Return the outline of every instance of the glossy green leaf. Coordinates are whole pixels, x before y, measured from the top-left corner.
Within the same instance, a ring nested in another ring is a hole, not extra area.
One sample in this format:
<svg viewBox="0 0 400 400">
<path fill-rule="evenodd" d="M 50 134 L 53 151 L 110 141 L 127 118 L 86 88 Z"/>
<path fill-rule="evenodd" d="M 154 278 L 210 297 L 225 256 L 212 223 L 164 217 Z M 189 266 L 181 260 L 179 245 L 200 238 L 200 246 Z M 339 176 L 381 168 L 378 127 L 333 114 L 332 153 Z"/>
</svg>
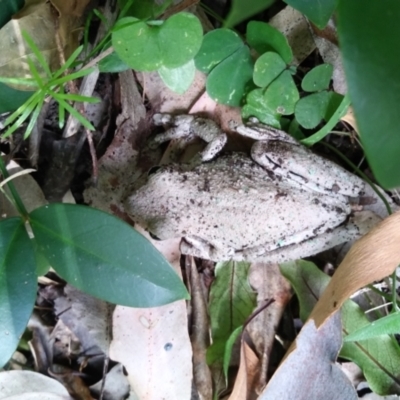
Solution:
<svg viewBox="0 0 400 400">
<path fill-rule="evenodd" d="M 266 87 L 284 71 L 286 67 L 285 63 L 280 56 L 280 55 L 274 52 L 266 52 L 257 59 L 254 66 L 253 80 L 256 85 L 260 87 Z"/>
<path fill-rule="evenodd" d="M 124 222 L 111 215 L 92 208 L 76 205 L 56 203 L 36 209 L 30 215 L 31 226 L 40 249 L 52 266 L 68 283 L 89 294 L 113 303 L 135 307 L 153 307 L 171 302 L 188 297 L 187 292 L 181 280 L 165 259 L 145 238 Z"/>
<path fill-rule="evenodd" d="M 195 65 L 198 70 L 207 74 L 217 65 L 241 48 L 244 44 L 238 34 L 231 30 L 222 28 L 214 30 L 205 34 L 200 49 L 195 58 Z"/>
<path fill-rule="evenodd" d="M 374 338 L 378 336 L 392 334 L 400 334 L 400 313 L 393 313 L 381 318 L 380 319 L 353 332 L 343 339 L 347 342 L 365 340 Z"/>
<path fill-rule="evenodd" d="M 190 60 L 188 63 L 180 67 L 171 69 L 165 67 L 161 67 L 158 72 L 163 81 L 168 88 L 177 93 L 182 94 L 188 89 L 193 81 L 195 74 L 195 68 L 194 61 Z"/>
<path fill-rule="evenodd" d="M 247 45 L 242 47 L 223 61 L 210 72 L 206 82 L 206 87 L 208 95 L 217 102 L 231 106 L 237 106 L 241 105 L 245 94 L 252 85 L 253 62 Z"/>
<path fill-rule="evenodd" d="M 245 262 L 236 262 L 230 261 L 217 264 L 215 271 L 216 276 L 211 288 L 209 304 L 209 311 L 211 322 L 211 331 L 213 343 L 207 351 L 207 361 L 211 364 L 216 362 L 222 364 L 226 344 L 233 331 L 244 323 L 256 306 L 256 294 L 251 288 L 248 282 L 248 276 L 250 264 Z"/>
<path fill-rule="evenodd" d="M 366 3 L 359 0 L 339 1 L 339 21 L 338 29 L 344 67 L 347 79 L 349 93 L 352 103 L 363 146 L 368 160 L 376 177 L 381 185 L 387 188 L 395 187 L 400 184 L 400 136 L 399 132 L 400 116 L 398 109 L 400 102 L 400 58 L 397 51 L 400 37 L 400 2 L 393 0 L 389 0 L 384 3 L 378 2 L 370 2 Z"/>
<path fill-rule="evenodd" d="M 400 347 L 392 337 L 386 335 L 381 337 L 360 342 L 345 342 L 340 352 L 340 356 L 356 363 L 362 370 L 372 391 L 381 395 L 400 393 L 400 384 L 398 378 L 398 365 L 400 365 Z M 320 270 L 313 263 L 302 260 L 286 263 L 280 265 L 281 272 L 290 282 L 294 288 L 300 304 L 300 316 L 303 321 L 307 319 L 317 301 L 328 284 L 330 278 Z M 362 326 L 369 325 L 369 321 L 358 305 L 349 299 L 344 304 L 341 312 L 344 335 L 353 332 Z"/>
<path fill-rule="evenodd" d="M 313 68 L 304 77 L 302 81 L 301 86 L 304 91 L 311 92 L 315 92 L 323 90 L 328 89 L 330 81 L 332 77 L 333 70 L 333 66 L 330 64 L 323 64 Z"/>
<path fill-rule="evenodd" d="M 288 4 L 302 13 L 315 24 L 315 25 L 321 29 L 325 27 L 329 20 L 329 19 L 335 10 L 337 4 L 337 0 L 326 0 L 322 1 L 308 0 L 283 0 Z"/>
<path fill-rule="evenodd" d="M 170 68 L 176 68 L 187 63 L 195 57 L 201 47 L 203 36 L 203 32 L 201 24 L 198 18 L 192 14 L 183 12 L 173 15 L 162 24 L 159 30 L 159 47 L 160 47 L 163 59 L 163 66 Z"/>
<path fill-rule="evenodd" d="M 316 127 L 321 121 L 323 119 L 327 112 L 331 96 L 331 92 L 323 91 L 322 92 L 314 93 L 300 99 L 297 103 L 295 109 L 295 117 L 299 124 L 303 127 L 307 129 L 312 129 Z"/>
<path fill-rule="evenodd" d="M 224 27 L 233 27 L 239 23 L 260 12 L 268 8 L 275 0 L 245 0 L 247 1 L 240 0 L 233 0 L 232 3 L 231 9 L 225 21 Z"/>
<path fill-rule="evenodd" d="M 11 18 L 14 14 L 18 12 L 24 5 L 24 0 L 1 0 L 0 3 L 1 12 L 0 15 L 0 28 L 4 26 Z"/>
<path fill-rule="evenodd" d="M 285 36 L 275 28 L 266 23 L 257 21 L 250 21 L 247 26 L 246 39 L 250 47 L 254 48 L 260 55 L 266 52 L 271 51 L 279 54 L 287 65 L 290 63 L 293 57 L 292 49 L 291 49 Z"/>
<path fill-rule="evenodd" d="M 288 115 L 293 114 L 296 104 L 299 99 L 299 93 L 292 76 L 289 71 L 286 70 L 276 79 L 271 83 L 265 91 L 264 96 L 267 107 L 273 113 L 284 115 Z"/>
<path fill-rule="evenodd" d="M 272 112 L 269 108 L 264 96 L 264 89 L 253 89 L 246 97 L 246 104 L 242 108 L 242 118 L 247 119 L 250 117 L 255 117 L 261 122 L 272 127 L 281 128 L 280 123 L 279 117 L 280 115 Z"/>
<path fill-rule="evenodd" d="M 4 366 L 12 356 L 25 329 L 32 311 L 36 297 L 37 283 L 35 269 L 35 258 L 31 242 L 28 236 L 21 218 L 10 218 L 0 222 L 0 367 Z"/>
<path fill-rule="evenodd" d="M 122 18 L 118 23 L 112 35 L 112 43 L 115 50 L 121 60 L 134 69 L 142 71 L 150 71 L 159 69 L 162 65 L 168 68 L 175 68 L 183 65 L 194 58 L 200 48 L 202 41 L 202 28 L 198 18 L 192 14 L 186 13 L 180 13 L 172 16 L 163 23 L 159 21 L 151 21 L 154 23 L 140 21 L 133 17 Z"/>
<path fill-rule="evenodd" d="M 0 83 L 0 113 L 11 112 L 15 110 L 28 100 L 30 96 L 35 92 L 31 91 L 21 91 L 10 87 L 3 83 Z"/>
</svg>

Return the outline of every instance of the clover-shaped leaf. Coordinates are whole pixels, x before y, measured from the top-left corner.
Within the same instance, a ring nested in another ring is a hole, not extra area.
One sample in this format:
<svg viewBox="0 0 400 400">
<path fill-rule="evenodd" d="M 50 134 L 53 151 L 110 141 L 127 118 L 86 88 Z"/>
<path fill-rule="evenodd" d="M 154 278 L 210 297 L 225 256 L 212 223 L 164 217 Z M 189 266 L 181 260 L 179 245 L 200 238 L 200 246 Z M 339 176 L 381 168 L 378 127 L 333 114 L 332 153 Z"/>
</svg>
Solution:
<svg viewBox="0 0 400 400">
<path fill-rule="evenodd" d="M 285 36 L 275 28 L 266 23 L 257 21 L 252 21 L 248 23 L 246 37 L 248 44 L 260 54 L 262 54 L 268 51 L 274 51 L 280 55 L 286 64 L 290 63 L 293 57 L 292 49 L 289 45 Z"/>
<path fill-rule="evenodd" d="M 254 67 L 253 80 L 256 85 L 260 87 L 266 87 L 273 81 L 285 70 L 286 66 L 280 55 L 274 52 L 266 52 L 257 59 Z"/>
<path fill-rule="evenodd" d="M 315 92 L 323 90 L 328 89 L 331 78 L 332 78 L 333 68 L 331 64 L 323 64 L 314 68 L 307 73 L 304 77 L 302 81 L 301 86 L 304 91 L 311 92 Z"/>
<path fill-rule="evenodd" d="M 185 13 L 180 13 L 172 16 L 162 24 L 160 21 L 144 22 L 132 17 L 122 18 L 114 29 L 112 36 L 113 47 L 121 59 L 123 61 L 133 69 L 141 71 L 149 71 L 156 70 L 163 66 L 167 68 L 176 68 L 181 66 L 192 60 L 200 48 L 202 40 L 202 28 L 200 22 L 193 14 Z"/>
</svg>

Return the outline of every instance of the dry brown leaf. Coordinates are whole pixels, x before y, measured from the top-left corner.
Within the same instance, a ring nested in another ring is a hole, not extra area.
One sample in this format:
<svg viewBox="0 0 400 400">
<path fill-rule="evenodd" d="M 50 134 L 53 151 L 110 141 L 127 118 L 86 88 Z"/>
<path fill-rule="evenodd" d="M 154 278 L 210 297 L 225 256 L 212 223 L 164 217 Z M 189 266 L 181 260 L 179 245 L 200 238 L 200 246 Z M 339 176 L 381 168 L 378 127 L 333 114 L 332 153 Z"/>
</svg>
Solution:
<svg viewBox="0 0 400 400">
<path fill-rule="evenodd" d="M 240 360 L 239 369 L 236 378 L 233 390 L 228 400 L 250 400 L 255 398 L 255 388 L 256 378 L 258 377 L 260 369 L 260 362 L 256 355 L 252 350 L 248 344 L 243 340 L 241 341 Z"/>
<path fill-rule="evenodd" d="M 212 400 L 212 382 L 210 370 L 206 361 L 206 353 L 207 349 L 210 345 L 209 325 L 208 320 L 207 305 L 198 272 L 194 261 L 192 257 L 190 257 L 190 279 L 192 314 L 192 329 L 191 340 L 193 351 L 193 367 L 194 383 L 201 399 L 204 400 Z"/>
<path fill-rule="evenodd" d="M 257 293 L 257 308 L 262 307 L 267 299 L 272 299 L 275 301 L 257 315 L 248 325 L 246 329 L 255 347 L 258 356 L 260 357 L 262 370 L 260 376 L 259 388 L 264 388 L 266 383 L 267 371 L 266 371 L 269 364 L 270 354 L 275 340 L 276 330 L 282 317 L 283 312 L 292 295 L 290 283 L 281 275 L 278 264 L 252 263 L 250 271 L 249 282 L 252 287 Z"/>
<path fill-rule="evenodd" d="M 382 279 L 392 273 L 400 262 L 400 212 L 396 212 L 381 222 L 353 245 L 331 279 L 329 284 L 314 308 L 309 318 L 314 320 L 318 328 L 335 312 L 339 310 L 343 303 L 355 292 L 361 288 L 371 283 Z"/>
<path fill-rule="evenodd" d="M 342 117 L 341 116 L 341 120 L 347 122 L 357 133 L 359 132 L 356 121 L 353 109 L 352 107 L 349 107 L 346 114 Z"/>
</svg>

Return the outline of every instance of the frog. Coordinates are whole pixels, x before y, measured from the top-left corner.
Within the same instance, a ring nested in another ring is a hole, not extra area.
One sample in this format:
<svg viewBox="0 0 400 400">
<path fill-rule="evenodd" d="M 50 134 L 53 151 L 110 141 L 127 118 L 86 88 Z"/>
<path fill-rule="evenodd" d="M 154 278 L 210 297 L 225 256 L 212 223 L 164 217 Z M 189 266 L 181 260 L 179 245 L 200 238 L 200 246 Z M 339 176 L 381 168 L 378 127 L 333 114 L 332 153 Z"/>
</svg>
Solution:
<svg viewBox="0 0 400 400">
<path fill-rule="evenodd" d="M 356 238 L 370 230 L 380 219 L 374 213 L 360 209 L 357 203 L 367 184 L 360 178 L 331 161 L 316 154 L 282 130 L 265 125 L 251 118 L 247 123 L 231 126 L 237 133 L 255 139 L 249 155 L 239 152 L 220 154 L 227 140 L 227 135 L 211 120 L 191 115 L 155 114 L 155 124 L 170 127 L 167 131 L 158 135 L 153 140 L 153 146 L 177 137 L 198 136 L 208 143 L 206 147 L 192 162 L 182 164 L 172 163 L 159 168 L 149 176 L 146 183 L 125 199 L 125 209 L 130 218 L 161 240 L 181 238 L 180 251 L 184 254 L 214 261 L 283 262 L 308 257 Z"/>
</svg>

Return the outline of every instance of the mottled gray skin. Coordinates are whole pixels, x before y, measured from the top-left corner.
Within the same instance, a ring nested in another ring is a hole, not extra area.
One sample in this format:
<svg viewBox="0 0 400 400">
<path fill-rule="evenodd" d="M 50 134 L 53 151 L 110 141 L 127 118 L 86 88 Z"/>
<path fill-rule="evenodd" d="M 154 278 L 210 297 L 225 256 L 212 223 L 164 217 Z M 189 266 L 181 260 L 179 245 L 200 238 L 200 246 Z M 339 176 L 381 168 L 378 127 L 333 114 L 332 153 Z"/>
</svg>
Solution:
<svg viewBox="0 0 400 400">
<path fill-rule="evenodd" d="M 369 230 L 377 221 L 372 213 L 358 213 L 356 222 L 350 217 L 351 209 L 349 196 L 357 197 L 365 187 L 364 182 L 335 164 L 316 155 L 296 142 L 284 132 L 258 124 L 237 127 L 239 133 L 263 139 L 252 147 L 252 159 L 241 153 L 226 155 L 201 165 L 171 165 L 160 169 L 148 178 L 148 183 L 126 199 L 125 208 L 130 216 L 160 239 L 182 237 L 181 249 L 183 253 L 217 261 L 232 259 L 252 261 L 279 262 L 311 255 L 352 239 Z M 220 139 L 221 132 L 215 132 Z"/>
</svg>

